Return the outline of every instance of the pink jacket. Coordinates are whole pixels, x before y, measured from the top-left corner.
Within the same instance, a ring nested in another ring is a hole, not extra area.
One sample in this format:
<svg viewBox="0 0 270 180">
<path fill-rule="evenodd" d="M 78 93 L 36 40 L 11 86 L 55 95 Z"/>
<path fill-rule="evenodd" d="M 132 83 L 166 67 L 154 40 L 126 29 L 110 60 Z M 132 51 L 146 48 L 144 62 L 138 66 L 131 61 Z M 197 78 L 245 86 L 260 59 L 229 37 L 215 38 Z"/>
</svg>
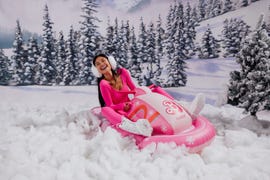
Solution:
<svg viewBox="0 0 270 180">
<path fill-rule="evenodd" d="M 130 101 L 128 97 L 128 92 L 129 92 L 135 89 L 135 87 L 136 87 L 131 78 L 129 71 L 124 68 L 121 68 L 117 71 L 120 75 L 120 77 L 122 81 L 122 89 L 118 90 L 113 88 L 109 83 L 109 82 L 104 79 L 100 81 L 100 88 L 102 96 L 105 102 L 106 106 L 110 107 L 115 110 L 118 111 L 122 111 L 124 108 L 124 103 Z"/>
</svg>

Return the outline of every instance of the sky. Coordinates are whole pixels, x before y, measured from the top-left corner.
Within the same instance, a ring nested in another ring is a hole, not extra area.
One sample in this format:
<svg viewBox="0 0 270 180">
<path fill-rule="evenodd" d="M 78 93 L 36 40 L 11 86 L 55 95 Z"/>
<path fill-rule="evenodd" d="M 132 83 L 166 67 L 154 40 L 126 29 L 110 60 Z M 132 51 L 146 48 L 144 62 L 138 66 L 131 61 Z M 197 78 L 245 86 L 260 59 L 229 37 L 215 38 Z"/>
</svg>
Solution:
<svg viewBox="0 0 270 180">
<path fill-rule="evenodd" d="M 24 29 L 36 33 L 42 33 L 42 28 L 44 7 L 46 3 L 49 8 L 50 17 L 53 23 L 54 23 L 53 27 L 56 32 L 62 31 L 65 33 L 67 33 L 71 25 L 75 28 L 73 29 L 79 28 L 79 23 L 81 20 L 81 14 L 82 0 L 14 0 L 8 1 L 4 0 L 0 0 L 0 27 L 8 31 L 16 26 L 16 20 L 20 21 L 22 29 Z M 145 7 L 143 11 L 139 13 L 126 13 L 127 9 L 132 6 L 131 0 L 102 0 L 103 5 L 100 9 L 97 15 L 102 22 L 100 26 L 106 26 L 108 18 L 109 16 L 112 22 L 116 16 L 121 17 L 125 20 L 129 19 L 130 21 L 135 23 L 139 22 L 141 16 L 144 16 L 146 22 L 152 20 L 156 21 L 159 14 L 166 14 L 170 4 L 173 0 L 166 1 L 162 0 L 150 0 L 150 6 L 155 6 L 155 11 L 152 10 L 152 8 Z M 138 0 L 134 0 L 135 4 Z M 114 3 L 114 6 L 111 4 Z M 147 14 L 147 16 L 143 15 Z"/>
</svg>

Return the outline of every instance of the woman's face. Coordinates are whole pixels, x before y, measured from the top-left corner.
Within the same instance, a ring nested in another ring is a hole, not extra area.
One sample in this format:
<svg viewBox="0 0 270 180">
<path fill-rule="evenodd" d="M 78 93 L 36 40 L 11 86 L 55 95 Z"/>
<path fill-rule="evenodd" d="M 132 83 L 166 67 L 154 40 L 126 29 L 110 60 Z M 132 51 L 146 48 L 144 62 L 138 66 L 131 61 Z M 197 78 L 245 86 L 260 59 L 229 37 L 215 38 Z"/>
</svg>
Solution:
<svg viewBox="0 0 270 180">
<path fill-rule="evenodd" d="M 100 56 L 99 58 L 98 56 L 95 62 L 95 66 L 97 69 L 99 73 L 104 74 L 108 72 L 111 72 L 111 66 L 108 60 L 107 59 L 107 58 Z"/>
</svg>

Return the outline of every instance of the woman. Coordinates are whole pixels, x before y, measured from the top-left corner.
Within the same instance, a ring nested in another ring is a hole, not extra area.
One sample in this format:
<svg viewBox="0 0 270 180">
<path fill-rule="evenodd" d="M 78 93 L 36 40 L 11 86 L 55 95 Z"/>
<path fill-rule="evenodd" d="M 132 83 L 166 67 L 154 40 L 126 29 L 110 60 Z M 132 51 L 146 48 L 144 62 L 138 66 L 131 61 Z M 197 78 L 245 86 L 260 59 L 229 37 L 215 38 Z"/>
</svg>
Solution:
<svg viewBox="0 0 270 180">
<path fill-rule="evenodd" d="M 98 54 L 93 60 L 92 72 L 98 77 L 98 91 L 100 104 L 102 108 L 102 115 L 107 119 L 108 119 L 113 126 L 132 133 L 135 134 L 145 136 L 150 136 L 153 130 L 150 124 L 147 119 L 140 119 L 135 122 L 131 121 L 126 117 L 128 112 L 131 108 L 131 103 L 127 95 L 135 89 L 135 85 L 131 79 L 129 73 L 126 69 L 122 68 L 116 69 L 116 63 L 113 59 L 109 60 L 109 58 L 104 54 Z"/>
<path fill-rule="evenodd" d="M 116 63 L 113 57 L 109 57 L 104 54 L 100 54 L 94 57 L 93 62 L 92 70 L 94 75 L 98 77 L 98 91 L 100 104 L 102 108 L 102 114 L 115 128 L 119 128 L 125 131 L 130 132 L 134 134 L 145 136 L 151 136 L 153 129 L 147 119 L 140 119 L 135 122 L 132 121 L 127 118 L 128 113 L 131 108 L 132 104 L 130 102 L 128 95 L 134 92 L 136 87 L 130 76 L 129 72 L 124 68 L 120 68 L 116 70 Z M 189 111 L 192 117 L 196 117 L 204 106 L 204 97 L 200 93 L 195 99 L 190 106 Z M 152 91 L 163 95 L 171 99 L 174 99 L 169 94 L 165 92 L 162 88 L 157 87 L 152 89 Z"/>
</svg>

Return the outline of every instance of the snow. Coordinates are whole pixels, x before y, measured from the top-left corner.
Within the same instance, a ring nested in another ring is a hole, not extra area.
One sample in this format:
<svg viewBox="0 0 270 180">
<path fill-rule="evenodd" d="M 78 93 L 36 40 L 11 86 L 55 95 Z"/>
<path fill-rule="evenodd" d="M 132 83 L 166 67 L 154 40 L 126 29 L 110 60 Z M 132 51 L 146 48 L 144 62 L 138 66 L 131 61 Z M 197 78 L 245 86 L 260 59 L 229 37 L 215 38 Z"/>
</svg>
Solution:
<svg viewBox="0 0 270 180">
<path fill-rule="evenodd" d="M 228 72 L 237 66 L 233 60 L 188 60 L 188 87 L 165 89 L 183 104 L 188 104 L 197 92 L 203 92 L 207 98 L 207 102 L 201 114 L 209 119 L 215 126 L 217 135 L 212 143 L 199 154 L 190 154 L 185 147 L 176 147 L 173 143 L 167 144 L 160 144 L 155 150 L 152 145 L 140 151 L 130 137 L 123 138 L 115 130 L 108 128 L 103 132 L 99 127 L 99 120 L 90 114 L 89 110 L 98 105 L 97 86 L 74 86 L 69 87 L 27 86 L 22 87 L 0 86 L 0 123 L 0 179 L 21 180 L 33 180 L 37 179 L 44 180 L 71 180 L 76 179 L 87 180 L 92 179 L 99 180 L 123 179 L 127 180 L 140 179 L 236 179 L 252 179 L 268 180 L 270 176 L 270 154 L 269 127 L 262 127 L 240 109 L 229 105 L 223 105 L 219 107 L 215 105 L 222 91 L 222 87 L 228 80 Z M 201 78 L 208 80 L 203 83 L 198 83 Z"/>
</svg>

